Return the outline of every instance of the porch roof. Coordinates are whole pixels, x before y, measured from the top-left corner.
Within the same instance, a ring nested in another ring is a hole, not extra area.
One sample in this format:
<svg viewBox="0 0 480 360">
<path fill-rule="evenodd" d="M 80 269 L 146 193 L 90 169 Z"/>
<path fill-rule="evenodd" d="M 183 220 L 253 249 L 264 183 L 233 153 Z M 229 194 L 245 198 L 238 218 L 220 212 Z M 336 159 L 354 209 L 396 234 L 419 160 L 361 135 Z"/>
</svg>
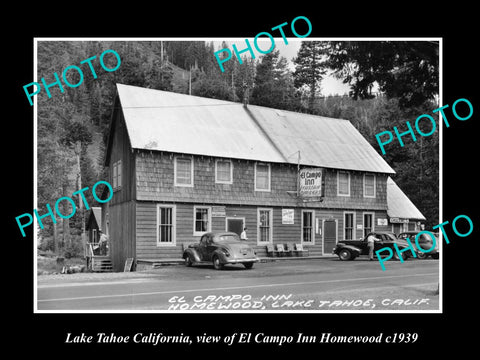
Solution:
<svg viewBox="0 0 480 360">
<path fill-rule="evenodd" d="M 408 219 L 421 220 L 425 221 L 426 219 L 423 215 L 413 203 L 407 196 L 389 176 L 387 182 L 387 213 L 390 218 L 399 218 Z"/>
</svg>

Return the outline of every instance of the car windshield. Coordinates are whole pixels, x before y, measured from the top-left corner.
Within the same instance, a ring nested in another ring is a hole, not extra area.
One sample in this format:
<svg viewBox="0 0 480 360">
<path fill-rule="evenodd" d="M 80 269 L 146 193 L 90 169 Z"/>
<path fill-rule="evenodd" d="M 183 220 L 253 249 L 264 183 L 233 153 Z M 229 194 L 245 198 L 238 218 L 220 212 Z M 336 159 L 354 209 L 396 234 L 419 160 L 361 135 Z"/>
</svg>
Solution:
<svg viewBox="0 0 480 360">
<path fill-rule="evenodd" d="M 390 241 L 394 241 L 398 239 L 392 234 L 390 233 L 385 233 L 384 236 L 385 236 L 385 240 Z"/>
<path fill-rule="evenodd" d="M 238 242 L 240 241 L 238 235 L 226 234 L 224 235 L 222 235 L 215 237 L 214 241 L 217 242 L 225 243 Z"/>
</svg>

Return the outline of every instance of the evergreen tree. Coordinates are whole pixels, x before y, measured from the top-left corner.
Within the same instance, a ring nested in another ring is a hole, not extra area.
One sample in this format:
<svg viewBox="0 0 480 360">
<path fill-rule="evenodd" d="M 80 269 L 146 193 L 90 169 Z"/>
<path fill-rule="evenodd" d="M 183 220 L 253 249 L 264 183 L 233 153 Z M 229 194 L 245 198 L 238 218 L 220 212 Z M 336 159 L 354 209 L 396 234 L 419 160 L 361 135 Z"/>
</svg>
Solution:
<svg viewBox="0 0 480 360">
<path fill-rule="evenodd" d="M 220 75 L 214 76 L 208 76 L 202 72 L 196 76 L 197 80 L 192 83 L 192 95 L 224 100 L 232 100 L 232 93 L 231 89 Z"/>
<path fill-rule="evenodd" d="M 268 54 L 264 55 L 259 62 L 257 62 L 254 87 L 252 92 L 251 101 L 253 104 L 282 109 L 290 109 L 295 98 L 295 91 L 291 74 L 287 67 L 286 59 L 280 56 L 278 50 L 274 50 Z"/>
<path fill-rule="evenodd" d="M 237 101 L 249 103 L 254 85 L 255 75 L 255 60 L 245 56 L 242 60 L 242 64 L 238 64 L 235 70 L 234 75 L 234 84 L 236 97 Z"/>
<path fill-rule="evenodd" d="M 315 97 L 320 91 L 320 82 L 326 73 L 326 69 L 324 64 L 325 58 L 324 54 L 325 52 L 325 44 L 317 41 L 303 41 L 295 59 L 294 60 L 295 67 L 294 78 L 294 84 L 296 88 L 301 88 L 305 86 L 308 88 L 308 98 L 309 96 L 308 106 L 309 110 L 313 111 Z"/>
<path fill-rule="evenodd" d="M 438 42 L 423 41 L 341 41 L 327 43 L 329 56 L 328 65 L 346 83 L 350 84 L 352 89 L 351 94 L 354 98 L 368 98 L 372 97 L 371 91 L 374 84 L 378 84 L 380 91 L 384 92 L 390 98 L 399 98 L 401 107 L 420 106 L 426 101 L 434 99 L 439 93 L 439 47 Z"/>
</svg>

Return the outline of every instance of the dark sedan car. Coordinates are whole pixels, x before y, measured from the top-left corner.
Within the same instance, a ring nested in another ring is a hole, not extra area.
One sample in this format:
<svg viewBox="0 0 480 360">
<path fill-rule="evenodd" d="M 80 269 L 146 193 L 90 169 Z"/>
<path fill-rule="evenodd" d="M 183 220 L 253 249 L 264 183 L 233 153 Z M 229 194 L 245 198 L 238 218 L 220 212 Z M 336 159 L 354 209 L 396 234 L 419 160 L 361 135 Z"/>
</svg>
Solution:
<svg viewBox="0 0 480 360">
<path fill-rule="evenodd" d="M 420 251 L 416 245 L 415 239 L 419 231 L 406 231 L 408 232 L 403 232 L 398 235 L 398 238 L 403 240 L 408 239 L 417 250 L 416 253 L 418 258 L 424 259 L 430 256 L 434 259 L 439 259 L 439 247 L 438 238 L 434 233 L 435 239 L 435 244 L 433 244 L 434 240 L 426 233 L 422 233 L 418 239 L 418 245 L 424 250 L 431 250 L 427 252 Z"/>
<path fill-rule="evenodd" d="M 236 233 L 231 232 L 211 233 L 211 232 L 203 235 L 198 243 L 190 245 L 183 253 L 183 257 L 186 266 L 191 266 L 195 264 L 213 264 L 214 268 L 218 270 L 223 268 L 224 264 L 243 264 L 244 268 L 251 269 L 255 262 L 259 261 L 253 249 L 244 241 L 242 241 Z"/>
<path fill-rule="evenodd" d="M 374 253 L 379 250 L 385 247 L 391 248 L 393 252 L 393 259 L 399 260 L 400 256 L 395 249 L 393 244 L 396 243 L 399 249 L 401 250 L 409 246 L 405 240 L 401 240 L 396 237 L 394 233 L 386 232 L 370 232 L 364 239 L 358 240 L 345 240 L 338 242 L 333 251 L 334 254 L 338 255 L 340 260 L 352 260 L 361 255 L 368 255 L 369 251 L 367 244 L 367 238 L 372 234 L 381 241 L 375 241 L 374 246 Z M 401 254 L 404 260 L 410 255 L 408 251 L 406 251 Z"/>
</svg>

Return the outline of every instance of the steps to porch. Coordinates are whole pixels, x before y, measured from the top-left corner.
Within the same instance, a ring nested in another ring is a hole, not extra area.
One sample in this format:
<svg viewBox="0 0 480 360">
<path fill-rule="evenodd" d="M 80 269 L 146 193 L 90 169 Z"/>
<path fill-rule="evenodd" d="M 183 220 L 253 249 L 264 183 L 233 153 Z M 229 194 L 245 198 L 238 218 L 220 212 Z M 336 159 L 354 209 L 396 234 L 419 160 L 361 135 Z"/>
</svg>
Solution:
<svg viewBox="0 0 480 360">
<path fill-rule="evenodd" d="M 91 268 L 90 266 L 91 271 L 96 272 L 112 272 L 113 270 L 112 262 L 109 256 L 95 256 L 90 258 L 91 264 Z"/>
<path fill-rule="evenodd" d="M 113 265 L 110 256 L 108 255 L 108 251 L 101 253 L 101 250 L 98 244 L 91 243 L 87 243 L 85 250 L 85 256 L 87 259 L 87 266 L 88 270 L 95 272 L 113 272 Z"/>
</svg>

